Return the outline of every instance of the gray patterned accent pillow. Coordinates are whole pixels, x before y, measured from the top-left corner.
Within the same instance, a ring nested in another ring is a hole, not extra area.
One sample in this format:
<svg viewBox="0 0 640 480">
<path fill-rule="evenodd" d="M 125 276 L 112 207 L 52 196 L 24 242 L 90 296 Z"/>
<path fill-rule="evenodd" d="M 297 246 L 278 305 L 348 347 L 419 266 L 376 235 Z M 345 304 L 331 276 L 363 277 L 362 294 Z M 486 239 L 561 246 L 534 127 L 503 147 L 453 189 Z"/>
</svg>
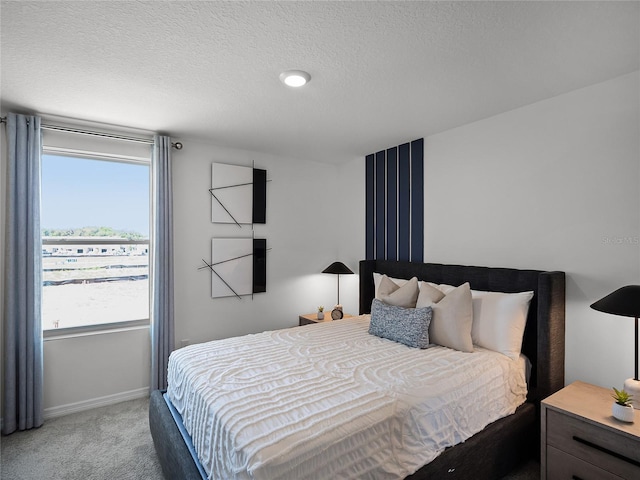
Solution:
<svg viewBox="0 0 640 480">
<path fill-rule="evenodd" d="M 425 349 L 429 347 L 429 327 L 432 317 L 432 307 L 418 308 L 406 308 L 389 305 L 375 298 L 372 303 L 370 327 L 369 328 L 369 333 L 379 337 L 386 338 L 406 345 L 410 347 Z"/>
</svg>

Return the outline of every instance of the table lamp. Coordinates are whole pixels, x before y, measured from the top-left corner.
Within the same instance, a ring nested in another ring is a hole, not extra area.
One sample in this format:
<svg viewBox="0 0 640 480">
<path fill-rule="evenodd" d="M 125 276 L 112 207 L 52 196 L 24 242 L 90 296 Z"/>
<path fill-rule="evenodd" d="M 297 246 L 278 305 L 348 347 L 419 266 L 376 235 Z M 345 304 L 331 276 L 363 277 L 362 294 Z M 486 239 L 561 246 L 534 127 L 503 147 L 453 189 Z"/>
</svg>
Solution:
<svg viewBox="0 0 640 480">
<path fill-rule="evenodd" d="M 639 345 L 638 332 L 638 318 L 640 315 L 640 285 L 630 285 L 622 287 L 601 299 L 591 305 L 593 309 L 610 314 L 635 318 L 635 364 L 634 366 L 635 376 L 624 381 L 624 390 L 628 393 L 633 396 L 633 405 L 635 409 L 640 409 L 640 386 L 638 356 Z"/>
<path fill-rule="evenodd" d="M 339 296 L 339 282 L 340 274 L 353 274 L 354 272 L 347 267 L 344 263 L 340 262 L 334 262 L 322 271 L 322 273 L 336 274 L 338 278 L 337 285 L 337 305 L 340 305 Z"/>
</svg>

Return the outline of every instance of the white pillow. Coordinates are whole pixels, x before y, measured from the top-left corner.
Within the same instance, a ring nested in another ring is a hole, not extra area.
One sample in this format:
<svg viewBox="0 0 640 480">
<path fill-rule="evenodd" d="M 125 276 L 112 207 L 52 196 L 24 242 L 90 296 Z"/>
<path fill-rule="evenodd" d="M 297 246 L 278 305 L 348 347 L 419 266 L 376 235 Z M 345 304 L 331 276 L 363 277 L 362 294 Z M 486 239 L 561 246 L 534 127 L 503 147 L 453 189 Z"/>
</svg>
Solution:
<svg viewBox="0 0 640 480">
<path fill-rule="evenodd" d="M 469 283 L 464 284 L 452 290 L 442 298 L 437 288 L 423 282 L 420 289 L 420 293 L 416 307 L 420 308 L 431 306 L 433 311 L 432 319 L 429 328 L 429 336 L 430 342 L 465 352 L 473 352 L 473 344 L 471 335 L 473 316 L 472 298 Z M 436 300 L 440 296 L 440 301 Z"/>
<path fill-rule="evenodd" d="M 400 286 L 384 274 L 381 279 L 378 291 L 379 296 L 378 300 L 380 300 L 388 305 L 390 305 L 407 308 L 415 308 L 418 295 L 419 294 L 418 281 L 416 277 L 414 277 Z"/>
<path fill-rule="evenodd" d="M 529 306 L 533 295 L 532 291 L 516 293 L 508 293 L 479 291 L 471 290 L 473 301 L 473 322 L 471 335 L 474 344 L 503 354 L 513 359 L 517 359 L 520 354 Z"/>
</svg>

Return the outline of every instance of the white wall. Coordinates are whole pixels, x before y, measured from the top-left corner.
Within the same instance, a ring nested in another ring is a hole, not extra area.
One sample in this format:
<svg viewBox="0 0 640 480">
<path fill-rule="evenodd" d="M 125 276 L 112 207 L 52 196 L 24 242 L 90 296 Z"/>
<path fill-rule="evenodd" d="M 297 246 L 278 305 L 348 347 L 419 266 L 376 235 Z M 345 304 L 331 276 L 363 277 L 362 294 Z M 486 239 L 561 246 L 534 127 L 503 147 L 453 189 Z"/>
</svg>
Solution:
<svg viewBox="0 0 640 480">
<path fill-rule="evenodd" d="M 339 258 L 344 262 L 356 273 L 355 275 L 341 276 L 341 302 L 348 313 L 359 314 L 359 277 L 358 273 L 359 261 L 365 258 L 365 167 L 364 156 L 351 159 L 340 165 L 338 175 L 340 190 L 339 195 L 342 213 L 337 220 L 340 238 L 339 251 Z"/>
<path fill-rule="evenodd" d="M 148 327 L 123 331 L 116 331 L 80 336 L 45 339 L 43 348 L 44 368 L 44 397 L 45 417 L 57 416 L 130 399 L 142 397 L 148 394 L 151 370 L 150 359 L 150 336 Z"/>
<path fill-rule="evenodd" d="M 337 166 L 278 157 L 260 153 L 220 148 L 206 143 L 184 139 L 184 149 L 173 154 L 173 166 L 175 254 L 175 326 L 176 346 L 180 347 L 184 340 L 193 343 L 297 325 L 299 314 L 314 312 L 318 304 L 330 308 L 336 301 L 336 277 L 319 273 L 339 256 L 340 235 L 331 227 L 343 208 L 338 195 Z M 256 238 L 267 238 L 267 291 L 241 300 L 234 297 L 211 299 L 211 272 L 197 269 L 211 258 L 211 239 L 215 236 L 250 236 L 250 229 L 246 226 L 241 229 L 234 225 L 211 224 L 211 162 L 251 166 L 267 170 L 267 224 L 254 226 Z M 348 263 L 354 271 L 358 264 Z M 341 283 L 348 283 L 344 275 Z"/>
<path fill-rule="evenodd" d="M 566 383 L 579 379 L 607 387 L 620 385 L 633 374 L 633 320 L 600 313 L 589 308 L 590 304 L 623 285 L 640 283 L 640 80 L 637 72 L 425 138 L 425 261 L 434 262 L 561 270 L 567 273 L 566 338 Z"/>
</svg>

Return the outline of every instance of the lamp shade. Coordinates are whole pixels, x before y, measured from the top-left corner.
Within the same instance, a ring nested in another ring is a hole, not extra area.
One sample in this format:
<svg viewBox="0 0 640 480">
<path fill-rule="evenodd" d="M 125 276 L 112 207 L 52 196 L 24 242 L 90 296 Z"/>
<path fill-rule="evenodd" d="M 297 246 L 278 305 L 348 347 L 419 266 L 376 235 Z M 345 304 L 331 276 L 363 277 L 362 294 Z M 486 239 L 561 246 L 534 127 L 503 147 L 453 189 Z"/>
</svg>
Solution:
<svg viewBox="0 0 640 480">
<path fill-rule="evenodd" d="M 344 263 L 340 262 L 334 262 L 323 270 L 322 273 L 337 274 L 353 274 L 354 272 L 347 267 Z"/>
<path fill-rule="evenodd" d="M 632 402 L 635 409 L 640 409 L 640 392 L 639 359 L 639 326 L 638 317 L 640 317 L 640 285 L 630 285 L 622 287 L 592 304 L 590 308 L 606 313 L 628 317 L 635 317 L 635 332 L 634 339 L 635 347 L 634 368 L 635 372 L 634 377 L 626 380 L 624 384 L 624 390 L 633 397 Z"/>
<path fill-rule="evenodd" d="M 602 312 L 621 316 L 632 317 L 640 317 L 640 285 L 631 285 L 622 287 L 592 304 L 591 308 Z"/>
</svg>

